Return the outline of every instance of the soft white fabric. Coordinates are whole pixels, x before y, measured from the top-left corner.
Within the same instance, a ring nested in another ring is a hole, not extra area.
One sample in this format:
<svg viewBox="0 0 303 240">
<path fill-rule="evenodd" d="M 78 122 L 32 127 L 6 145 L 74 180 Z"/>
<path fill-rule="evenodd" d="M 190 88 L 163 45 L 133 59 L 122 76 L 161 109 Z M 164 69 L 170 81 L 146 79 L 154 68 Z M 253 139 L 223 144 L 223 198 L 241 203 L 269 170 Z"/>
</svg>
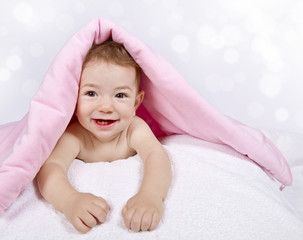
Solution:
<svg viewBox="0 0 303 240">
<path fill-rule="evenodd" d="M 278 149 L 280 150 L 287 160 L 291 168 L 292 174 L 294 175 L 292 187 L 286 187 L 283 191 L 284 195 L 287 199 L 293 206 L 295 208 L 301 219 L 303 222 L 303 146 L 303 135 L 294 133 L 280 131 L 276 130 L 267 130 L 262 132 L 270 139 L 274 142 Z"/>
<path fill-rule="evenodd" d="M 34 182 L 24 190 L 15 203 L 8 209 L 0 220 L 0 229 L 1 239 L 107 239 L 116 240 L 140 239 L 144 240 L 155 239 L 192 239 L 263 240 L 276 239 L 303 240 L 303 182 L 303 150 L 297 145 L 303 139 L 297 136 L 272 132 L 265 132 L 281 150 L 292 167 L 294 179 L 294 185 L 281 192 L 278 188 L 279 183 L 274 181 L 256 164 L 227 146 L 210 143 L 187 136 L 169 136 L 162 141 L 171 158 L 174 173 L 173 182 L 165 204 L 165 214 L 159 228 L 152 232 L 133 233 L 124 227 L 121 210 L 128 198 L 135 194 L 140 184 L 140 179 L 143 173 L 142 164 L 138 156 L 131 157 L 126 160 L 120 160 L 110 163 L 94 163 L 86 164 L 78 160 L 74 161 L 69 171 L 69 178 L 73 185 L 80 191 L 90 192 L 103 197 L 107 200 L 111 207 L 107 222 L 96 227 L 86 234 L 77 233 L 63 215 L 55 211 L 51 205 L 43 200 Z"/>
</svg>

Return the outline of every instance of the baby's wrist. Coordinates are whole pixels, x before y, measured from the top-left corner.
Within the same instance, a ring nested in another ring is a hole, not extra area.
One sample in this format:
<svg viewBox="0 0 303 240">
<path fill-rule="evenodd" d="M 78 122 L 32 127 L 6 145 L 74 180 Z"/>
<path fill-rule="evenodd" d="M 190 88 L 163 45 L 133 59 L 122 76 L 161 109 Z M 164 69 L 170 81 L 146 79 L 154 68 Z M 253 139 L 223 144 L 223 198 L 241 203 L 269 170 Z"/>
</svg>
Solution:
<svg viewBox="0 0 303 240">
<path fill-rule="evenodd" d="M 138 193 L 138 194 L 142 193 L 143 194 L 147 194 L 152 195 L 157 198 L 158 198 L 163 202 L 165 201 L 165 197 L 163 197 L 163 194 L 159 193 L 159 192 L 147 189 L 140 189 Z"/>
<path fill-rule="evenodd" d="M 79 192 L 75 191 L 72 191 L 70 192 L 65 194 L 65 196 L 59 201 L 58 202 L 56 206 L 54 205 L 55 208 L 62 213 L 65 213 L 66 209 L 69 208 L 70 205 L 72 200 L 73 196 Z"/>
</svg>

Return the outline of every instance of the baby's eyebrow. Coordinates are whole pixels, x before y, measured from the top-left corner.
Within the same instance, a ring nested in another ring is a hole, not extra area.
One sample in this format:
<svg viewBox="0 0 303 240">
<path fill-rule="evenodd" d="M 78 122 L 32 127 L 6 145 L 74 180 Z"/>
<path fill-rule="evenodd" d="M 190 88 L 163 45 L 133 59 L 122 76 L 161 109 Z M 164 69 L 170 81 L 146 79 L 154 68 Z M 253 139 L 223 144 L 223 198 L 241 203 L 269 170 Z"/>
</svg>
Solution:
<svg viewBox="0 0 303 240">
<path fill-rule="evenodd" d="M 85 87 L 89 87 L 95 88 L 99 87 L 95 84 L 91 83 L 87 83 L 81 86 L 83 87 L 81 88 Z"/>
<path fill-rule="evenodd" d="M 126 90 L 133 91 L 133 89 L 126 85 L 127 86 L 119 86 L 114 89 L 116 90 Z"/>
</svg>

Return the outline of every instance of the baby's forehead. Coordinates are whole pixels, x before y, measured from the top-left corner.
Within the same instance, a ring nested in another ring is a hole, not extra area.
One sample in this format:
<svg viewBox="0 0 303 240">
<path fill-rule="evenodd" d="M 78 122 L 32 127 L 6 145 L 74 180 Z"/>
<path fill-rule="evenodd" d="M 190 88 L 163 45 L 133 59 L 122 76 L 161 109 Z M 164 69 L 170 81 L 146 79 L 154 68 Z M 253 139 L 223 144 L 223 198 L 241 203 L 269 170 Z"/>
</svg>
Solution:
<svg viewBox="0 0 303 240">
<path fill-rule="evenodd" d="M 125 65 L 117 63 L 113 61 L 106 61 L 102 59 L 91 59 L 91 60 L 85 63 L 82 68 L 81 78 L 80 81 L 82 81 L 82 76 L 84 71 L 89 71 L 89 70 L 99 66 L 102 67 L 110 68 L 115 67 L 121 67 L 129 69 L 135 72 L 134 84 L 135 82 L 138 91 L 140 87 L 141 77 L 141 72 L 137 72 L 137 70 L 134 66 L 130 65 Z"/>
<path fill-rule="evenodd" d="M 106 61 L 102 59 L 92 59 L 84 64 L 83 63 L 82 71 L 87 68 L 96 66 L 100 66 L 111 67 L 111 66 L 124 67 L 129 69 L 136 70 L 135 66 L 129 65 L 118 63 L 114 61 Z"/>
</svg>

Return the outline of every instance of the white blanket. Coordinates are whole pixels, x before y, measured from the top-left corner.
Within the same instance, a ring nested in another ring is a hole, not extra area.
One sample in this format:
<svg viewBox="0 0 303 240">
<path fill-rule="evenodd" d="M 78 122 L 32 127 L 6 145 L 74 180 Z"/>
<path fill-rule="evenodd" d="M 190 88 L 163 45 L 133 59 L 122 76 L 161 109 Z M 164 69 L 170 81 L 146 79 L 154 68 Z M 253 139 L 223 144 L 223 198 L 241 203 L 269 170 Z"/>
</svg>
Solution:
<svg viewBox="0 0 303 240">
<path fill-rule="evenodd" d="M 290 163 L 293 173 L 294 185 L 281 192 L 279 188 L 280 184 L 271 179 L 260 167 L 245 157 L 226 146 L 210 143 L 187 136 L 173 136 L 163 139 L 163 143 L 171 158 L 174 173 L 173 182 L 165 204 L 165 214 L 159 226 L 155 231 L 135 233 L 128 230 L 124 227 L 121 210 L 128 198 L 135 194 L 139 186 L 143 171 L 141 161 L 137 155 L 126 160 L 120 160 L 110 163 L 92 163 L 86 164 L 78 160 L 74 161 L 69 171 L 69 179 L 78 191 L 90 192 L 101 196 L 107 200 L 111 207 L 107 222 L 94 228 L 86 234 L 77 233 L 63 215 L 55 211 L 53 207 L 42 198 L 34 182 L 24 191 L 17 200 L 6 212 L 0 220 L 0 239 L 74 239 L 109 239 L 113 240 L 144 239 L 183 239 L 190 240 L 203 239 L 220 240 L 224 239 L 231 240 L 241 239 L 248 240 L 280 240 L 303 240 L 303 153 L 302 149 L 303 139 L 297 136 L 272 132 L 267 134 L 281 150 Z"/>
</svg>

